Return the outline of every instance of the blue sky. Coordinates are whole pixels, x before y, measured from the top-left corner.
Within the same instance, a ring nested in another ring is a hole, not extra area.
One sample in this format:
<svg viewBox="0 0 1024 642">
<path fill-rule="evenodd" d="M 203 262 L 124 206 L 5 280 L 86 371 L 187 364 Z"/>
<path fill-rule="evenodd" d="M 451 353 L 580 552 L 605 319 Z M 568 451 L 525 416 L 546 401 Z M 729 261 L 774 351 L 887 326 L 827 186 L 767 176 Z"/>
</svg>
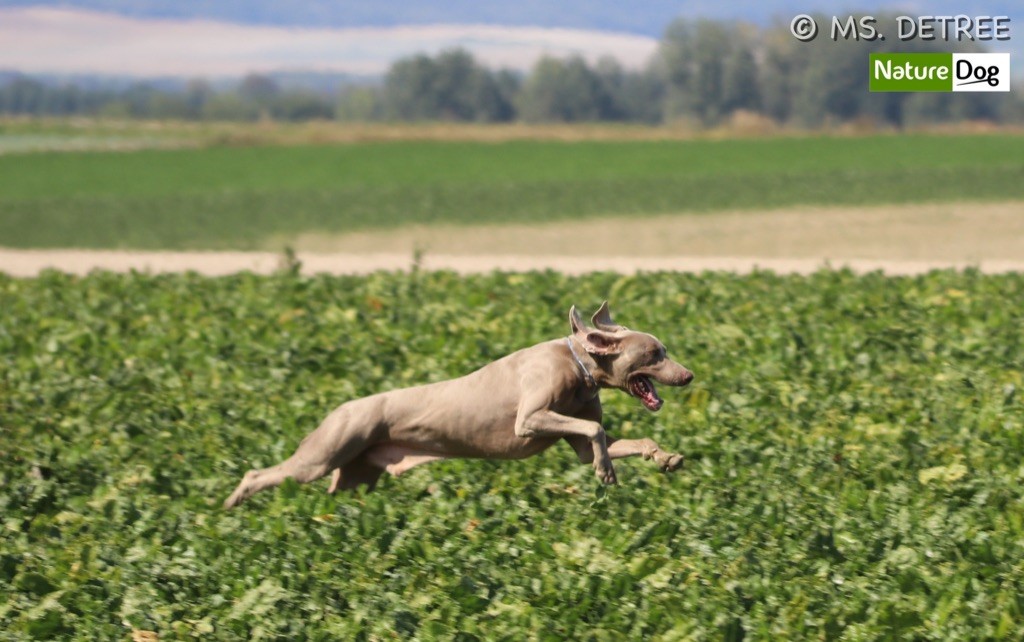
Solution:
<svg viewBox="0 0 1024 642">
<path fill-rule="evenodd" d="M 524 0 L 484 3 L 472 0 L 339 1 L 325 0 L 75 0 L 50 1 L 0 0 L 0 68 L 42 73 L 94 73 L 120 75 L 224 76 L 254 71 L 313 70 L 366 75 L 380 74 L 397 57 L 460 46 L 471 50 L 485 65 L 526 69 L 541 55 L 581 55 L 592 60 L 610 54 L 629 67 L 641 67 L 649 58 L 666 26 L 676 17 L 740 20 L 762 25 L 787 21 L 799 12 L 846 16 L 849 3 L 843 0 L 680 0 L 649 0 L 638 5 L 617 0 Z M 864 3 L 858 14 L 892 11 L 913 15 L 1011 15 L 1011 33 L 1021 35 L 993 49 L 1013 52 L 1015 76 L 1024 68 L 1024 2 L 1003 0 L 913 0 L 901 2 Z"/>
<path fill-rule="evenodd" d="M 853 7 L 868 13 L 883 10 L 932 15 L 1008 15 L 1024 21 L 1024 3 L 1018 0 L 921 0 L 852 2 L 845 0 L 649 0 L 637 3 L 614 0 L 517 0 L 513 2 L 481 2 L 477 0 L 406 0 L 399 2 L 384 0 L 50 0 L 43 1 L 0 0 L 0 7 L 32 6 L 73 7 L 142 18 L 207 19 L 233 23 L 284 26 L 341 27 L 453 24 L 478 24 L 616 31 L 659 37 L 668 23 L 678 16 L 738 19 L 764 24 L 776 19 L 787 19 L 798 13 L 824 12 L 843 15 Z"/>
<path fill-rule="evenodd" d="M 684 3 L 662 0 L 650 0 L 641 4 L 600 0 L 565 0 L 558 2 L 535 0 L 517 0 L 513 2 L 481 2 L 477 0 L 406 0 L 402 2 L 371 0 L 299 0 L 292 2 L 272 0 L 75 0 L 56 2 L 25 2 L 21 0 L 0 0 L 0 6 L 56 6 L 84 8 L 142 18 L 207 18 L 234 23 L 288 26 L 345 27 L 387 27 L 399 25 L 478 24 L 618 31 L 657 37 L 672 18 L 685 11 Z"/>
</svg>

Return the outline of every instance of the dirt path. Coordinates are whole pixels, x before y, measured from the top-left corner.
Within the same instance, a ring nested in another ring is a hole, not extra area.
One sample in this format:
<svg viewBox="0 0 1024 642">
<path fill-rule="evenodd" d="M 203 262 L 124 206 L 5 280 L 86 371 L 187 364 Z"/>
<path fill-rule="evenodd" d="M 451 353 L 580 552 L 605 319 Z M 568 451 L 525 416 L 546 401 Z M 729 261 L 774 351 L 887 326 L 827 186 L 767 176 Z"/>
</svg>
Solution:
<svg viewBox="0 0 1024 642">
<path fill-rule="evenodd" d="M 268 248 L 296 247 L 304 273 L 363 274 L 380 270 L 405 270 L 411 268 L 415 251 L 422 250 L 421 267 L 467 273 L 553 269 L 570 274 L 609 270 L 626 273 L 660 270 L 688 271 L 721 270 L 744 273 L 759 268 L 784 273 L 809 273 L 826 266 L 849 267 L 859 272 L 881 270 L 889 274 L 916 274 L 934 269 L 976 267 L 986 272 L 1024 271 L 1024 202 L 931 204 L 864 208 L 809 208 L 759 212 L 728 212 L 636 218 L 595 219 L 534 225 L 446 226 L 409 228 L 358 233 L 341 236 L 305 234 L 297 238 L 269 241 Z M 265 274 L 281 268 L 283 256 L 280 252 L 163 252 L 55 250 L 17 250 L 0 248 L 0 271 L 19 277 L 34 276 L 47 267 L 81 275 L 92 270 L 167 272 L 195 271 L 208 276 L 246 271 Z"/>
<path fill-rule="evenodd" d="M 422 256 L 420 268 L 430 270 L 451 270 L 465 274 L 494 271 L 526 271 L 552 269 L 568 274 L 580 274 L 595 271 L 614 271 L 624 273 L 665 270 L 691 272 L 710 270 L 746 273 L 756 269 L 772 270 L 778 273 L 807 274 L 826 267 L 847 267 L 861 273 L 879 270 L 892 275 L 920 274 L 935 269 L 977 267 L 988 273 L 1024 271 L 1024 261 L 901 261 L 866 259 L 827 262 L 823 259 L 797 259 L 730 257 L 605 257 L 593 258 L 549 255 L 427 255 Z M 247 271 L 265 275 L 282 267 L 282 254 L 256 252 L 137 252 L 58 250 L 16 250 L 0 249 L 0 271 L 16 277 L 33 277 L 48 268 L 81 275 L 95 269 L 122 272 L 134 270 L 153 273 L 194 271 L 204 275 L 215 276 Z M 364 274 L 380 270 L 408 270 L 414 265 L 411 254 L 331 254 L 299 253 L 303 273 Z"/>
</svg>

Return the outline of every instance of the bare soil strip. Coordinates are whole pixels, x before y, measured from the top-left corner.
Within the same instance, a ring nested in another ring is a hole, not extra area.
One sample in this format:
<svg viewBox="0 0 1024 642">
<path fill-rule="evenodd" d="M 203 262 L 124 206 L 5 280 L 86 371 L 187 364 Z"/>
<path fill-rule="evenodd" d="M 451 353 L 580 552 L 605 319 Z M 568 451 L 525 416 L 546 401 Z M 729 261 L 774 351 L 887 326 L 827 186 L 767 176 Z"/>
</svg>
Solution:
<svg viewBox="0 0 1024 642">
<path fill-rule="evenodd" d="M 512 225 L 415 227 L 348 234 L 343 236 L 310 234 L 268 242 L 267 247 L 295 247 L 304 273 L 358 274 L 411 269 L 418 252 L 421 270 L 451 270 L 466 274 L 493 271 L 557 270 L 571 275 L 603 270 L 625 273 L 662 270 L 696 272 L 711 270 L 744 273 L 757 269 L 804 274 L 828 267 L 847 267 L 858 272 L 880 271 L 894 275 L 918 274 L 936 269 L 976 267 L 986 273 L 1024 271 L 1024 203 L 1020 202 L 930 204 L 860 208 L 811 208 L 758 212 L 732 212 L 582 220 L 534 225 Z M 191 271 L 213 276 L 247 271 L 265 275 L 283 267 L 282 252 L 151 252 L 87 250 L 20 250 L 0 248 L 0 271 L 19 277 L 33 277 L 48 268 L 81 275 L 96 269 L 123 272 L 134 270 L 154 273 Z"/>
<path fill-rule="evenodd" d="M 915 275 L 938 269 L 962 269 L 974 267 L 986 273 L 1024 272 L 1024 261 L 899 261 L 870 259 L 835 261 L 820 259 L 792 259 L 736 257 L 590 257 L 543 255 L 427 255 L 421 257 L 418 267 L 425 270 L 451 270 L 461 274 L 486 273 L 494 270 L 520 272 L 548 269 L 574 275 L 597 271 L 611 271 L 627 274 L 650 271 L 672 271 L 689 272 L 720 271 L 747 273 L 756 270 L 767 270 L 782 274 L 807 274 L 823 269 L 848 268 L 859 273 L 879 271 L 891 275 Z M 154 252 L 0 249 L 0 271 L 16 277 L 35 277 L 47 268 L 82 276 L 94 270 L 157 273 L 195 272 L 206 276 L 219 276 L 242 272 L 269 274 L 285 266 L 282 255 L 266 252 Z M 378 271 L 408 271 L 414 267 L 414 258 L 408 254 L 383 253 L 363 254 L 332 254 L 298 253 L 303 274 L 366 274 Z"/>
</svg>

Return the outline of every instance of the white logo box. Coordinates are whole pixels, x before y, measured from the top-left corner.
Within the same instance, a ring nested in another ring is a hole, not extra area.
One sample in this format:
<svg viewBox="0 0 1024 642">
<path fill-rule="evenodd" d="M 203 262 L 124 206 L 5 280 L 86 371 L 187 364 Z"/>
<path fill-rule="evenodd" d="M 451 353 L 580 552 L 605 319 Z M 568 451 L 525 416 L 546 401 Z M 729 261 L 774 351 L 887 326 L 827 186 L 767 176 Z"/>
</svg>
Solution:
<svg viewBox="0 0 1024 642">
<path fill-rule="evenodd" d="M 1009 92 L 1011 84 L 1010 53 L 953 53 L 953 92 Z"/>
</svg>

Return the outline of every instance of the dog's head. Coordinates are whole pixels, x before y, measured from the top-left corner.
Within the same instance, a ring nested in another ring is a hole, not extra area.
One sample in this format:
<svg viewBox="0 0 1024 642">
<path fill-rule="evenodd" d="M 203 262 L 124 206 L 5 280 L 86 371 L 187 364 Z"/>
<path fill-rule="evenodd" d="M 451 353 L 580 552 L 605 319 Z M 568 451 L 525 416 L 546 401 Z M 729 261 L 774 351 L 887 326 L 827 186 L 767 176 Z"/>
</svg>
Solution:
<svg viewBox="0 0 1024 642">
<path fill-rule="evenodd" d="M 592 317 L 592 326 L 587 326 L 574 306 L 570 309 L 569 318 L 573 336 L 594 359 L 600 371 L 595 377 L 603 387 L 613 387 L 627 392 L 640 400 L 647 409 L 653 412 L 660 409 L 664 403 L 657 393 L 653 382 L 674 386 L 685 386 L 691 382 L 694 375 L 690 370 L 668 358 L 665 346 L 656 338 L 650 334 L 632 331 L 613 322 L 606 301 Z"/>
</svg>

